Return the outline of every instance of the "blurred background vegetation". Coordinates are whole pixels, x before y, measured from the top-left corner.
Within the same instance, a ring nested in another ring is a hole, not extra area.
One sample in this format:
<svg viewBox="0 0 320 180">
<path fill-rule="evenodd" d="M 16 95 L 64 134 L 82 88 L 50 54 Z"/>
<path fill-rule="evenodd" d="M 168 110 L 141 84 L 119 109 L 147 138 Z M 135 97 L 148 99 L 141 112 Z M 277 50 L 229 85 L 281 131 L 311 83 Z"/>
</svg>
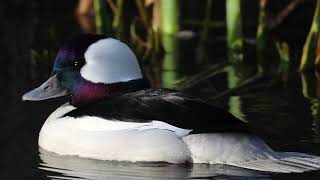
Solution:
<svg viewBox="0 0 320 180">
<path fill-rule="evenodd" d="M 25 21 L 20 23 L 16 28 L 23 28 L 26 32 L 15 32 L 31 40 L 28 46 L 32 47 L 28 53 L 30 57 L 29 65 L 33 76 L 40 74 L 47 74 L 50 65 L 60 44 L 71 36 L 81 33 L 91 33 L 104 34 L 121 40 L 127 43 L 132 47 L 139 58 L 141 65 L 146 66 L 145 71 L 147 76 L 155 87 L 169 87 L 187 90 L 212 77 L 227 71 L 240 75 L 241 79 L 234 80 L 229 90 L 241 88 L 266 76 L 286 81 L 291 71 L 310 72 L 316 72 L 319 62 L 319 25 L 320 19 L 319 0 L 297 0 L 276 2 L 268 0 L 245 1 L 237 0 L 223 0 L 219 1 L 209 0 L 194 1 L 190 0 L 181 1 L 175 0 L 84 0 L 63 2 L 31 1 L 16 0 L 2 2 L 2 7 L 9 7 L 2 10 L 2 18 L 9 13 L 9 18 L 22 15 Z M 51 20 L 43 23 L 35 14 L 43 14 Z M 69 15 L 62 19 L 54 19 L 61 11 Z M 48 64 L 48 68 L 37 69 L 38 65 L 43 63 Z M 46 14 L 46 7 L 55 9 L 50 14 Z M 19 14 L 9 11 L 13 7 Z M 237 70 L 229 70 L 236 66 Z M 48 26 L 43 28 L 38 26 Z"/>
<path fill-rule="evenodd" d="M 236 95 L 249 94 L 257 90 L 262 90 L 279 85 L 285 86 L 289 80 L 300 76 L 303 95 L 307 98 L 317 98 L 320 93 L 318 72 L 320 59 L 319 25 L 320 21 L 320 0 L 285 0 L 281 1 L 259 0 L 252 1 L 236 0 L 198 0 L 105 0 L 41 1 L 7 0 L 0 3 L 0 16 L 3 28 L 1 44 L 3 53 L 3 60 L 9 75 L 0 76 L 7 84 L 14 83 L 24 86 L 25 82 L 38 82 L 49 75 L 55 54 L 63 42 L 72 37 L 81 33 L 93 33 L 102 34 L 119 39 L 127 43 L 135 52 L 144 70 L 146 76 L 154 87 L 165 87 L 178 89 L 201 94 L 209 100 L 213 101 L 219 98 L 231 98 Z M 13 78 L 18 71 L 26 80 Z M 15 94 L 20 93 L 21 88 L 14 88 Z M 21 55 L 26 59 L 21 61 Z"/>
<path fill-rule="evenodd" d="M 262 89 L 281 84 L 285 85 L 291 77 L 301 76 L 302 86 L 302 91 L 306 98 L 317 97 L 320 91 L 317 87 L 320 54 L 319 28 L 320 18 L 320 0 L 285 0 L 281 1 L 259 0 L 252 1 L 230 0 L 195 0 L 104 0 L 42 1 L 7 0 L 0 2 L 0 15 L 2 26 L 1 48 L 4 64 L 9 74 L 18 72 L 23 74 L 30 82 L 36 82 L 40 79 L 49 75 L 52 62 L 57 51 L 62 43 L 71 37 L 81 33 L 93 33 L 102 34 L 119 39 L 127 43 L 136 53 L 147 78 L 151 81 L 153 87 L 169 87 L 192 92 L 196 89 L 213 101 L 217 98 L 249 92 L 253 89 Z M 1 77 L 4 82 L 11 83 L 10 75 Z M 226 79 L 226 83 L 213 83 L 214 79 L 222 79 Z M 21 54 L 26 61 L 19 60 Z M 14 80 L 18 85 L 20 80 Z"/>
<path fill-rule="evenodd" d="M 139 56 L 142 63 L 157 63 L 161 60 L 160 81 L 154 73 L 152 78 L 154 86 L 159 86 L 183 89 L 190 88 L 198 83 L 220 73 L 229 66 L 251 66 L 253 72 L 240 83 L 236 82 L 231 83 L 229 89 L 237 89 L 266 75 L 287 76 L 291 58 L 289 40 L 284 40 L 273 37 L 274 33 L 295 10 L 307 2 L 303 0 L 293 0 L 282 4 L 278 2 L 273 4 L 268 0 L 257 0 L 255 9 L 258 11 L 254 19 L 246 20 L 245 11 L 253 11 L 253 6 L 239 0 L 226 0 L 219 4 L 211 0 L 204 0 L 200 3 L 174 0 L 137 0 L 130 2 L 123 0 L 79 0 L 76 12 L 80 24 L 85 32 L 103 34 L 113 36 L 130 44 Z M 213 64 L 217 67 L 217 62 L 209 63 L 203 49 L 209 41 L 209 32 L 216 29 L 227 31 L 220 38 L 227 43 L 218 49 L 226 49 L 228 62 L 216 68 L 204 69 L 206 75 L 198 74 L 194 77 L 180 77 L 178 72 L 180 66 L 178 53 L 180 44 L 193 39 L 197 39 L 197 56 L 194 60 L 196 64 Z M 315 71 L 319 57 L 317 53 L 317 45 L 319 40 L 320 2 L 314 0 L 309 2 L 314 15 L 309 34 L 305 37 L 306 41 L 302 52 L 296 56 L 301 56 L 299 71 Z M 256 56 L 253 60 L 245 57 L 245 45 L 253 45 L 256 49 Z M 255 28 L 255 36 L 247 38 L 245 27 Z M 199 12 L 191 12 L 192 17 L 184 16 L 185 9 L 184 5 Z M 215 6 L 219 7 L 218 14 L 224 15 L 224 19 L 219 19 L 214 16 Z M 272 12 L 273 7 L 281 4 L 283 8 Z M 128 4 L 132 9 L 132 14 L 127 14 Z M 204 8 L 196 8 L 200 4 Z M 304 14 L 304 18 L 312 19 Z M 194 17 L 196 13 L 202 16 Z M 249 16 L 255 13 L 248 13 Z"/>
</svg>

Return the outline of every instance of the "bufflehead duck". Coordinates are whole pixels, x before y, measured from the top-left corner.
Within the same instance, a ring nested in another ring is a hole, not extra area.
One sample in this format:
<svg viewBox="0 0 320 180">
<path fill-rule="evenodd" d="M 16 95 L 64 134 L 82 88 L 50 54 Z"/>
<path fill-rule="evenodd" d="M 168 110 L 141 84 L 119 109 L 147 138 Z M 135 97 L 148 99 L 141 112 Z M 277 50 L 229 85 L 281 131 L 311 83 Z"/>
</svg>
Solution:
<svg viewBox="0 0 320 180">
<path fill-rule="evenodd" d="M 99 35 L 86 34 L 77 37 L 66 43 L 58 52 L 54 64 L 51 77 L 39 87 L 23 95 L 22 100 L 38 101 L 63 96 L 70 96 L 70 101 L 57 109 L 48 117 L 39 134 L 39 145 L 42 149 L 62 155 L 72 155 L 103 160 L 182 163 L 186 162 L 216 164 L 226 164 L 255 170 L 275 172 L 303 172 L 320 168 L 320 157 L 301 153 L 279 152 L 274 151 L 258 137 L 250 132 L 246 124 L 222 109 L 215 107 L 200 99 L 188 95 L 179 91 L 167 89 L 150 89 L 148 82 L 144 79 L 136 57 L 129 47 L 118 40 Z"/>
</svg>

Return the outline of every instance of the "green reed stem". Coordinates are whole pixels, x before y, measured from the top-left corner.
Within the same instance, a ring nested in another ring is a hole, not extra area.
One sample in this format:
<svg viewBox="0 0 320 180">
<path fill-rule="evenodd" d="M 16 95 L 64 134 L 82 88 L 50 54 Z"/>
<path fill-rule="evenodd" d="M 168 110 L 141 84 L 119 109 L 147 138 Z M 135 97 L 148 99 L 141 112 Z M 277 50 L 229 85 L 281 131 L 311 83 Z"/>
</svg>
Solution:
<svg viewBox="0 0 320 180">
<path fill-rule="evenodd" d="M 241 0 L 226 0 L 226 11 L 227 31 L 227 43 L 228 47 L 230 50 L 238 52 L 239 51 L 241 52 L 243 45 L 242 27 L 241 18 Z"/>
<path fill-rule="evenodd" d="M 162 34 L 174 34 L 178 32 L 179 28 L 179 12 L 178 1 L 176 0 L 161 0 L 160 3 L 161 29 Z"/>
<path fill-rule="evenodd" d="M 94 7 L 95 15 L 96 33 L 99 34 L 107 34 L 111 33 L 112 29 L 111 23 L 111 19 L 108 13 L 107 14 L 107 10 L 106 1 L 104 0 L 94 0 Z"/>
<path fill-rule="evenodd" d="M 303 49 L 302 58 L 301 56 L 301 61 L 299 69 L 301 71 L 311 70 L 315 68 L 315 65 L 317 44 L 319 40 L 320 34 L 320 0 L 317 0 L 315 12 L 312 23 L 311 28 L 305 42 Z"/>
</svg>

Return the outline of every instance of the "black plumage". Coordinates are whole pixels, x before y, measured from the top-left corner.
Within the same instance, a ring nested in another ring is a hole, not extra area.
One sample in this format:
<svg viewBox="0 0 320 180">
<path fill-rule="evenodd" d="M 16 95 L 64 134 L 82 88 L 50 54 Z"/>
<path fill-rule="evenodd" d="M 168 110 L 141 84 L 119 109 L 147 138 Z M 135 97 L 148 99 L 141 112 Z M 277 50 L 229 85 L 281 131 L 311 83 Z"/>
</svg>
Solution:
<svg viewBox="0 0 320 180">
<path fill-rule="evenodd" d="M 96 116 L 111 120 L 117 120 L 129 122 L 149 122 L 155 120 L 162 121 L 177 127 L 187 129 L 193 129 L 192 133 L 203 133 L 226 132 L 236 132 L 249 133 L 246 123 L 243 122 L 226 111 L 207 103 L 203 100 L 192 97 L 182 92 L 168 89 L 146 89 L 114 96 L 101 100 L 97 102 L 88 104 L 72 111 L 64 115 L 65 116 L 77 117 L 88 116 Z"/>
</svg>

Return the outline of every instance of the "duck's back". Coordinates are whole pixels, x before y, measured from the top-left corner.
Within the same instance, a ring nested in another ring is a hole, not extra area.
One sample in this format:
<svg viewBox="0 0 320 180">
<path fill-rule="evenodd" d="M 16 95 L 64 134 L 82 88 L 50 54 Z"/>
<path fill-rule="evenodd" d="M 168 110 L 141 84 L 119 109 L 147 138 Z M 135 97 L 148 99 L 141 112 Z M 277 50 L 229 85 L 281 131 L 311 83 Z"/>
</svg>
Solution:
<svg viewBox="0 0 320 180">
<path fill-rule="evenodd" d="M 157 121 L 164 122 L 176 127 L 193 130 L 191 133 L 206 133 L 229 132 L 235 132 L 248 133 L 248 129 L 246 124 L 229 113 L 217 107 L 213 106 L 198 98 L 195 98 L 178 91 L 166 89 L 148 89 L 128 93 L 116 96 L 78 108 L 64 115 L 66 117 L 72 117 L 76 118 L 86 116 L 95 116 L 110 120 L 129 122 L 142 123 Z"/>
</svg>

